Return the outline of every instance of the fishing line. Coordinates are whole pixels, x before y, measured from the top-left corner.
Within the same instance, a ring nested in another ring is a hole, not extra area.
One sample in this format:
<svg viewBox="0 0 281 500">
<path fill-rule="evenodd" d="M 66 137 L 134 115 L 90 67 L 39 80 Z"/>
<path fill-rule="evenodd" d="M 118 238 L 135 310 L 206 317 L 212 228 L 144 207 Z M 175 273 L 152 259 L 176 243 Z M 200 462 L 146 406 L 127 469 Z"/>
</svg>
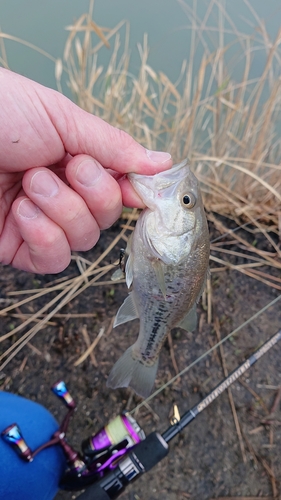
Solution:
<svg viewBox="0 0 281 500">
<path fill-rule="evenodd" d="M 133 414 L 139 409 L 143 406 L 150 401 L 167 387 L 177 380 L 177 379 L 183 375 L 208 355 L 233 336 L 245 326 L 247 325 L 276 303 L 281 299 L 281 294 L 274 299 L 243 323 L 231 332 L 225 337 L 220 341 L 209 349 L 209 350 L 205 352 L 190 364 L 186 367 L 179 373 L 158 389 L 147 398 L 139 404 L 132 410 L 128 413 Z"/>
</svg>

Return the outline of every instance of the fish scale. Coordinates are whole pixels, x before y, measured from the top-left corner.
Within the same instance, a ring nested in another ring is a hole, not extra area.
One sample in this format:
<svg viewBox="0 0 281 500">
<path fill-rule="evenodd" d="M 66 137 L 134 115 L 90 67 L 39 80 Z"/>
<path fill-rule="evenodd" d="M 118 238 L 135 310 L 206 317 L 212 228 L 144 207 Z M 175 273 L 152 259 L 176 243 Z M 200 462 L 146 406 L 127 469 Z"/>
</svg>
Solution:
<svg viewBox="0 0 281 500">
<path fill-rule="evenodd" d="M 142 176 L 138 174 L 130 174 L 129 179 L 147 207 L 139 217 L 127 251 L 128 258 L 125 269 L 128 288 L 132 283 L 132 291 L 117 313 L 114 327 L 136 318 L 140 319 L 140 330 L 136 341 L 115 364 L 109 376 L 107 385 L 113 388 L 130 386 L 143 397 L 147 397 L 151 391 L 156 375 L 160 350 L 170 330 L 176 326 L 189 330 L 194 330 L 196 323 L 196 304 L 202 294 L 208 270 L 209 252 L 209 238 L 207 222 L 197 179 L 190 170 L 187 162 L 182 162 L 168 171 L 151 176 Z M 188 202 L 187 208 L 184 202 Z"/>
<path fill-rule="evenodd" d="M 188 271 L 190 264 L 189 260 L 185 262 L 175 270 L 173 266 L 168 266 L 165 273 L 166 283 L 172 283 L 167 285 L 167 295 L 165 300 L 158 285 L 154 270 L 149 259 L 145 259 L 142 268 L 145 264 L 149 269 L 149 280 L 145 281 L 150 285 L 140 287 L 136 286 L 134 293 L 135 300 L 138 310 L 146 312 L 142 320 L 142 314 L 140 317 L 140 329 L 138 341 L 136 343 L 136 349 L 133 350 L 135 357 L 145 363 L 157 356 L 166 338 L 169 331 L 182 320 L 190 308 L 189 301 L 193 303 L 192 298 L 199 296 L 202 285 L 201 281 L 197 279 L 196 275 L 192 274 Z M 141 282 L 136 274 L 136 283 Z M 140 251 L 137 258 L 141 257 Z M 188 295 L 185 290 L 190 290 Z M 154 293 L 157 288 L 157 295 Z"/>
</svg>

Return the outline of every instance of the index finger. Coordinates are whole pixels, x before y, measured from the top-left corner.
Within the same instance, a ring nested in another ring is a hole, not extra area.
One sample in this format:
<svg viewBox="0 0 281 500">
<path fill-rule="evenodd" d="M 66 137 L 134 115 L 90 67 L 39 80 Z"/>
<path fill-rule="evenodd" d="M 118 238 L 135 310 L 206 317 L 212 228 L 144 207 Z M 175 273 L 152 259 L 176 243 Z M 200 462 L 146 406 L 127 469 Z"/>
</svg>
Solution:
<svg viewBox="0 0 281 500">
<path fill-rule="evenodd" d="M 65 150 L 73 156 L 80 154 L 86 154 L 91 156 L 97 160 L 103 167 L 112 169 L 123 174 L 132 172 L 149 175 L 168 169 L 172 167 L 172 161 L 171 156 L 168 152 L 152 151 L 145 148 L 132 138 L 129 134 L 124 131 L 112 126 L 100 118 L 85 111 L 80 108 L 64 96 L 54 91 L 50 90 L 52 94 L 52 100 L 44 91 L 42 98 L 45 107 L 63 143 Z"/>
</svg>

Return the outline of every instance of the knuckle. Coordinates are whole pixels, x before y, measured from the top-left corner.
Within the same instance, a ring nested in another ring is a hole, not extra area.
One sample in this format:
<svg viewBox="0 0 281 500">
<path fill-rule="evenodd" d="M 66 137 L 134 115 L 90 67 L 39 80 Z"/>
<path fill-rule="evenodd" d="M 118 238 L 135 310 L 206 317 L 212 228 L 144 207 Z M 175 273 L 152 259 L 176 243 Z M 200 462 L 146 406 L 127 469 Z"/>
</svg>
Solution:
<svg viewBox="0 0 281 500">
<path fill-rule="evenodd" d="M 34 271 L 32 272 L 43 274 L 57 274 L 63 271 L 67 268 L 69 264 L 71 259 L 70 254 L 68 258 L 65 258 L 65 254 L 61 259 L 57 257 L 55 261 L 55 259 L 46 260 L 42 262 L 41 258 L 37 263 L 36 259 L 33 260 L 34 264 Z"/>
<path fill-rule="evenodd" d="M 40 248 L 37 244 L 35 247 L 30 247 L 30 256 L 34 266 L 34 272 L 42 273 L 45 274 L 49 273 L 54 274 L 61 272 L 69 265 L 71 258 L 70 249 L 64 237 L 52 235 L 54 236 L 42 239 L 40 243 Z"/>
<path fill-rule="evenodd" d="M 87 251 L 93 248 L 96 244 L 100 236 L 100 232 L 98 228 L 97 227 L 93 230 L 88 232 L 86 232 L 75 242 L 71 245 L 71 249 L 74 251 Z"/>
<path fill-rule="evenodd" d="M 112 214 L 116 214 L 117 218 L 120 214 L 118 213 L 121 212 L 122 207 L 119 195 L 116 194 L 111 197 L 108 197 L 102 200 L 102 204 L 101 209 L 106 213 Z"/>
<path fill-rule="evenodd" d="M 127 156 L 135 147 L 135 141 L 128 133 L 121 129 L 114 128 L 112 131 L 112 135 L 110 143 L 111 143 L 114 148 L 114 153 L 112 156 L 112 168 L 114 168 L 114 162 L 116 154 L 116 148 L 119 147 L 119 148 L 122 152 L 122 156 Z"/>
</svg>

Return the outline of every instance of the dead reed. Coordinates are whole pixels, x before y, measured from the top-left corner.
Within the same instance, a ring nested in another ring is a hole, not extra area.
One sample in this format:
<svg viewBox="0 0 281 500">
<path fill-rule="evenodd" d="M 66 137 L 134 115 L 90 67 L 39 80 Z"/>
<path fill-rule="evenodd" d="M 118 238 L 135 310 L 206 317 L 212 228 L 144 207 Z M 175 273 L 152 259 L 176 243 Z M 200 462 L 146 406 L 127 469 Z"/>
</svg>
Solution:
<svg viewBox="0 0 281 500">
<path fill-rule="evenodd" d="M 77 104 L 86 110 L 127 131 L 147 148 L 169 150 L 177 162 L 188 155 L 193 170 L 201 182 L 208 216 L 218 233 L 224 236 L 224 246 L 216 239 L 212 244 L 212 261 L 216 263 L 215 272 L 233 269 L 256 279 L 280 291 L 281 281 L 275 271 L 281 268 L 280 236 L 281 232 L 281 141 L 280 137 L 281 67 L 281 29 L 272 42 L 262 22 L 256 18 L 256 25 L 251 34 L 238 33 L 221 1 L 211 0 L 204 19 L 199 19 L 195 9 L 191 9 L 184 0 L 179 0 L 187 16 L 187 27 L 190 31 L 190 46 L 180 74 L 173 83 L 163 72 L 156 73 L 149 65 L 149 49 L 147 35 L 139 46 L 140 64 L 138 75 L 130 74 L 129 37 L 129 24 L 121 21 L 113 30 L 98 26 L 93 19 L 94 0 L 90 0 L 89 12 L 82 15 L 72 26 L 66 27 L 69 33 L 66 43 L 63 58 L 55 61 L 55 73 L 59 91 L 65 76 Z M 125 212 L 123 217 L 129 220 L 107 250 L 93 264 L 77 257 L 78 275 L 74 278 L 61 281 L 46 289 L 26 291 L 27 297 L 0 311 L 0 315 L 12 314 L 24 304 L 56 290 L 57 296 L 24 320 L 15 329 L 0 337 L 0 342 L 19 332 L 19 337 L 1 357 L 2 370 L 22 347 L 57 314 L 64 305 L 88 287 L 105 284 L 104 276 L 112 267 L 101 263 L 121 238 L 126 239 L 126 231 L 132 231 L 131 223 L 136 217 L 136 213 Z M 263 55 L 264 65 L 258 78 L 251 78 L 253 54 L 257 52 Z M 8 67 L 4 39 L 13 37 L 0 32 L 0 63 Z M 110 51 L 110 60 L 106 69 L 99 63 L 99 53 L 106 48 Z M 227 256 L 242 256 L 247 262 L 236 266 Z M 228 228 L 227 219 L 244 229 L 237 231 Z M 236 67 L 242 76 L 240 80 L 234 79 Z M 264 250 L 265 239 L 268 246 Z M 263 242 L 260 247 L 260 234 Z"/>
<path fill-rule="evenodd" d="M 277 232 L 280 225 L 281 195 L 281 169 L 280 165 L 281 145 L 280 133 L 281 67 L 281 29 L 272 42 L 260 19 L 256 30 L 249 35 L 239 33 L 229 19 L 222 2 L 211 1 L 204 20 L 199 19 L 184 1 L 180 0 L 190 22 L 191 42 L 187 60 L 183 61 L 181 73 L 174 84 L 163 72 L 156 73 L 149 65 L 149 49 L 147 35 L 139 46 L 140 62 L 139 73 L 135 76 L 130 73 L 129 38 L 129 25 L 123 22 L 110 31 L 99 27 L 92 20 L 93 1 L 91 1 L 89 14 L 82 15 L 75 24 L 67 28 L 70 33 L 65 47 L 64 60 L 67 70 L 69 85 L 78 104 L 86 110 L 127 131 L 148 148 L 160 148 L 171 152 L 176 162 L 188 156 L 194 171 L 201 180 L 205 194 L 205 203 L 208 210 L 232 217 L 240 222 L 241 218 L 251 221 L 256 218 L 273 223 L 270 230 Z M 98 53 L 105 44 L 108 48 L 112 44 L 110 61 L 106 70 L 98 63 Z M 257 50 L 263 63 L 259 78 L 251 79 L 253 55 Z M 217 25 L 208 26 L 208 20 L 214 13 L 216 8 Z M 57 61 L 57 75 L 59 85 L 62 72 L 62 61 Z M 234 79 L 236 68 L 242 75 L 240 80 Z M 201 62 L 197 71 L 199 55 Z M 211 37 L 213 31 L 216 36 Z"/>
</svg>

